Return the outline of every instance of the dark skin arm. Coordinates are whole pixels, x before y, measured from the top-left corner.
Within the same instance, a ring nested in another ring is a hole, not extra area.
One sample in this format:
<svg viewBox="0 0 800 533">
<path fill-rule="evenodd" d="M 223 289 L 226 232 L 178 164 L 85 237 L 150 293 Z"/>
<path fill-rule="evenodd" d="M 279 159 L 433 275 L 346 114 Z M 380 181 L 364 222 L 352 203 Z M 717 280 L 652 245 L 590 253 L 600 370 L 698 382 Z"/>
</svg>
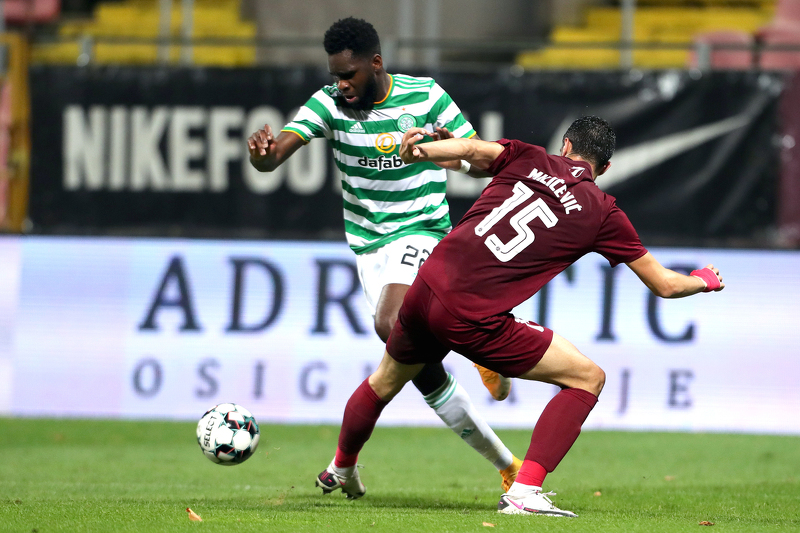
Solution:
<svg viewBox="0 0 800 533">
<path fill-rule="evenodd" d="M 282 131 L 275 137 L 270 126 L 265 124 L 264 128 L 257 131 L 250 136 L 247 141 L 251 164 L 258 170 L 262 172 L 269 172 L 273 171 L 292 155 L 296 151 L 306 143 L 296 133 Z M 453 134 L 446 128 L 436 127 L 435 132 L 432 136 L 434 140 L 453 138 Z M 456 170 L 460 168 L 460 161 L 440 163 L 441 168 Z M 473 177 L 486 177 L 490 175 L 475 168 L 467 174 Z M 480 139 L 476 134 L 472 139 Z"/>
<path fill-rule="evenodd" d="M 275 137 L 270 126 L 266 125 L 251 135 L 247 141 L 251 164 L 258 170 L 262 172 L 272 172 L 305 143 L 301 137 L 294 133 L 286 131 L 281 132 Z"/>
</svg>

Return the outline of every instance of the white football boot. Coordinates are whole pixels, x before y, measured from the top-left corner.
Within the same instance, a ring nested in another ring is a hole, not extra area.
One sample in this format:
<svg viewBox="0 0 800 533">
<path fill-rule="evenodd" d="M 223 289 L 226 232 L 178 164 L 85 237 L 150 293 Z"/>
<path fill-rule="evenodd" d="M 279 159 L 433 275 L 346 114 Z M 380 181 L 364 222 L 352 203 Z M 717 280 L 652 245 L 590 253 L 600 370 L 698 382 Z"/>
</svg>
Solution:
<svg viewBox="0 0 800 533">
<path fill-rule="evenodd" d="M 570 511 L 562 510 L 556 507 L 547 496 L 555 495 L 554 491 L 545 493 L 540 490 L 531 490 L 529 491 L 521 491 L 514 493 L 507 493 L 502 495 L 498 505 L 498 512 L 505 514 L 519 514 L 540 515 L 570 517 L 577 517 L 578 515 Z"/>
<path fill-rule="evenodd" d="M 328 494 L 340 488 L 346 495 L 348 499 L 357 499 L 365 495 L 366 488 L 361 481 L 357 468 L 354 468 L 352 475 L 346 477 L 336 474 L 334 470 L 334 462 L 332 461 L 328 467 L 317 476 L 316 481 L 316 486 L 322 489 L 323 494 Z"/>
</svg>

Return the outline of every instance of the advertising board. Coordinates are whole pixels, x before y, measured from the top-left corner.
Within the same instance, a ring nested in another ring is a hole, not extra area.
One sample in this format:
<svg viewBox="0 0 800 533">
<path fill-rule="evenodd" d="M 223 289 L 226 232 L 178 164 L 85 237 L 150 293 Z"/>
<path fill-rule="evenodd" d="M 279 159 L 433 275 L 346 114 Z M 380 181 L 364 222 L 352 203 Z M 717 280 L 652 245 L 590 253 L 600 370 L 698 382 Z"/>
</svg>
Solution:
<svg viewBox="0 0 800 533">
<path fill-rule="evenodd" d="M 264 423 L 340 423 L 347 397 L 376 366 L 383 352 L 357 278 L 354 256 L 344 243 L 85 238 L 0 238 L 0 320 L 0 411 L 21 416 L 75 416 L 177 419 L 195 419 L 216 402 L 232 401 L 247 406 Z M 553 280 L 544 290 L 514 310 L 519 316 L 544 324 L 564 336 L 607 371 L 606 387 L 585 428 L 738 431 L 800 434 L 800 359 L 796 358 L 798 334 L 795 322 L 800 313 L 800 252 L 657 248 L 650 251 L 666 266 L 686 271 L 712 262 L 721 268 L 728 287 L 723 291 L 677 300 L 656 299 L 625 265 L 612 269 L 602 257 L 591 253 Z M 452 353 L 443 362 L 469 392 L 478 408 L 495 427 L 530 427 L 555 390 L 554 386 L 516 380 L 510 398 L 503 402 L 492 401 L 469 361 Z M 385 411 L 380 423 L 398 425 L 436 425 L 441 423 L 410 384 Z"/>
</svg>

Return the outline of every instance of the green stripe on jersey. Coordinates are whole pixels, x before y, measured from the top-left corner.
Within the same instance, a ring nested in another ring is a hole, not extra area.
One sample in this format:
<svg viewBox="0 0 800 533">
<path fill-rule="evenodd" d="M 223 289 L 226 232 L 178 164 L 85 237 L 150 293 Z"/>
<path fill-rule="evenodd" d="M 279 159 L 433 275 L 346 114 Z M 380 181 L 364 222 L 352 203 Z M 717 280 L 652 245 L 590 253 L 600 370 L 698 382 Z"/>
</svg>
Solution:
<svg viewBox="0 0 800 533">
<path fill-rule="evenodd" d="M 347 177 L 355 177 L 370 178 L 382 181 L 394 181 L 406 179 L 420 174 L 426 170 L 437 173 L 443 169 L 433 163 L 427 162 L 417 163 L 413 165 L 404 165 L 395 169 L 362 167 L 353 165 L 348 165 L 335 159 L 336 165 L 343 174 Z M 391 161 L 391 158 L 382 153 L 380 156 L 368 159 L 381 162 Z"/>
<path fill-rule="evenodd" d="M 292 132 L 300 136 L 303 141 L 307 143 L 311 140 L 310 139 L 306 131 L 307 130 L 302 130 L 295 126 L 288 125 L 281 129 L 281 131 L 285 131 Z"/>
<path fill-rule="evenodd" d="M 446 191 L 446 182 L 428 182 L 418 187 L 401 191 L 389 190 L 376 190 L 353 187 L 347 183 L 342 183 L 342 186 L 345 191 L 363 200 L 369 200 L 379 202 L 388 202 L 411 201 L 419 197 L 434 194 L 444 194 Z"/>
<path fill-rule="evenodd" d="M 396 119 L 392 119 L 372 121 L 364 121 L 345 119 L 333 119 L 332 128 L 335 130 L 350 132 L 354 127 L 360 130 L 356 132 L 351 132 L 360 135 L 368 134 L 377 135 L 396 130 Z"/>
<path fill-rule="evenodd" d="M 393 78 L 393 83 L 400 87 L 423 88 L 428 91 L 433 85 L 435 81 L 431 78 L 419 78 L 400 74 L 396 74 L 392 76 Z"/>
<path fill-rule="evenodd" d="M 450 231 L 450 225 L 440 223 L 435 226 L 429 223 L 420 222 L 407 225 L 401 229 L 374 239 L 367 244 L 362 245 L 350 244 L 351 249 L 357 254 L 364 254 L 378 249 L 396 240 L 408 235 L 419 235 L 430 236 L 440 240 Z M 345 230 L 348 236 L 348 239 L 355 238 L 356 232 L 360 230 L 369 233 L 368 231 L 355 224 L 345 220 Z"/>
<path fill-rule="evenodd" d="M 348 202 L 344 200 L 344 208 L 354 214 L 364 218 L 374 225 L 384 225 L 394 223 L 402 222 L 410 217 L 415 218 L 427 215 L 433 215 L 437 209 L 446 204 L 444 201 L 439 205 L 427 206 L 423 209 L 398 213 L 392 212 L 377 212 L 366 209 L 361 206 Z"/>
<path fill-rule="evenodd" d="M 300 110 L 294 120 L 285 126 L 284 130 L 295 132 L 305 140 L 309 137 L 326 137 L 331 145 L 347 199 L 344 203 L 346 236 L 351 247 L 357 254 L 371 251 L 404 235 L 418 233 L 442 237 L 450 228 L 447 204 L 441 199 L 445 188 L 444 170 L 432 163 L 403 164 L 398 155 L 403 134 L 409 126 L 445 127 L 463 137 L 474 136 L 474 130 L 451 99 L 433 79 L 394 74 L 389 96 L 370 110 L 357 110 L 339 106 L 326 87 L 316 92 Z M 391 202 L 391 213 L 369 210 L 388 209 L 386 205 L 375 204 Z"/>
</svg>

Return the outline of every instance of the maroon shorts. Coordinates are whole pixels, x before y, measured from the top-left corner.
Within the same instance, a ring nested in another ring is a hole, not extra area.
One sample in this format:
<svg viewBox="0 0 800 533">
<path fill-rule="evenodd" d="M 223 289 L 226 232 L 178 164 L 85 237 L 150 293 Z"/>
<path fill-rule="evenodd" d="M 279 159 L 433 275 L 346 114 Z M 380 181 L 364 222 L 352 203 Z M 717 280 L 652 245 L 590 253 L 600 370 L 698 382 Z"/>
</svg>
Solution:
<svg viewBox="0 0 800 533">
<path fill-rule="evenodd" d="M 404 364 L 439 363 L 452 350 L 480 365 L 495 371 L 506 377 L 516 377 L 528 371 L 538 363 L 552 342 L 553 330 L 514 317 L 511 313 L 487 317 L 478 323 L 457 318 L 446 309 L 424 281 L 418 276 L 407 293 L 387 343 L 387 351 L 397 361 Z"/>
</svg>

